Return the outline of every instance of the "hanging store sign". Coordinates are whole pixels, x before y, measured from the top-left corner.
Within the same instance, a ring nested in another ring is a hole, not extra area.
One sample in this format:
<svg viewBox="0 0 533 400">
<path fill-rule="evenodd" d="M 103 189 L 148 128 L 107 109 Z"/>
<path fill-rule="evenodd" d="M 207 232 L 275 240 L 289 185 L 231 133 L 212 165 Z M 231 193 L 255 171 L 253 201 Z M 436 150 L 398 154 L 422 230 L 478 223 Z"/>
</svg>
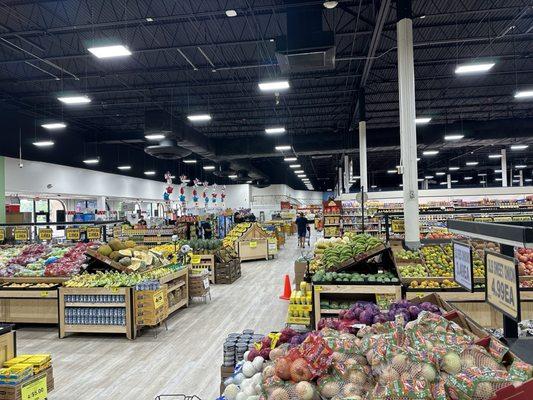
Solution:
<svg viewBox="0 0 533 400">
<path fill-rule="evenodd" d="M 80 239 L 80 229 L 78 228 L 66 228 L 65 232 L 67 241 L 68 240 L 71 240 L 76 241 Z"/>
<path fill-rule="evenodd" d="M 473 292 L 474 288 L 473 267 L 473 260 L 472 247 L 467 243 L 463 243 L 456 240 L 452 241 L 453 251 L 454 279 L 457 283 L 469 292 Z"/>
<path fill-rule="evenodd" d="M 5 230 L 4 228 L 0 228 L 0 242 L 4 241 L 5 239 Z"/>
<path fill-rule="evenodd" d="M 90 240 L 96 240 L 100 239 L 101 233 L 101 228 L 99 227 L 88 227 L 86 230 L 87 239 Z"/>
<path fill-rule="evenodd" d="M 520 299 L 518 269 L 517 264 L 514 258 L 506 256 L 490 251 L 485 251 L 486 279 L 486 301 L 504 314 L 518 322 L 520 321 Z"/>
<path fill-rule="evenodd" d="M 15 228 L 14 233 L 15 240 L 20 241 L 25 241 L 29 240 L 29 232 L 27 228 Z"/>
<path fill-rule="evenodd" d="M 39 228 L 38 236 L 41 241 L 47 241 L 52 240 L 53 232 L 51 228 L 41 228 L 40 230 Z"/>
</svg>

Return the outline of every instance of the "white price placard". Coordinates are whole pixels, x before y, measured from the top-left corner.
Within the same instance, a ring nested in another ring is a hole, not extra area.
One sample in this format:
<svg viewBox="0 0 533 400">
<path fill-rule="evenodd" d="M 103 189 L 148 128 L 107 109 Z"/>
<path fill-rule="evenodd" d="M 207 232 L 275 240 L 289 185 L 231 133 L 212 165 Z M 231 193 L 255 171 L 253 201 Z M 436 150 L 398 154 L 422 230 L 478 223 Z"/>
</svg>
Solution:
<svg viewBox="0 0 533 400">
<path fill-rule="evenodd" d="M 486 279 L 486 301 L 504 314 L 516 321 L 520 321 L 520 298 L 518 269 L 515 259 L 495 252 L 485 251 Z"/>
<path fill-rule="evenodd" d="M 456 241 L 452 241 L 453 251 L 454 280 L 461 286 L 472 293 L 474 289 L 473 268 L 473 263 L 472 250 L 469 244 Z"/>
</svg>

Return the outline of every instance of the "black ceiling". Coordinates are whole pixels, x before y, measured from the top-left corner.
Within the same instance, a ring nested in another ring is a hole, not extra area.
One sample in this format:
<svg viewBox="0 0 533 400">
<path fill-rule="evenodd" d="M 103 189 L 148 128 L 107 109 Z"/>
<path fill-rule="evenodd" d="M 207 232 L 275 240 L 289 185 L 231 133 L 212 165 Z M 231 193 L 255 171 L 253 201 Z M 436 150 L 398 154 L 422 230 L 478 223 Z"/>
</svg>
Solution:
<svg viewBox="0 0 533 400">
<path fill-rule="evenodd" d="M 353 155 L 357 166 L 357 101 L 360 88 L 365 87 L 369 150 L 370 183 L 381 188 L 397 186 L 401 178 L 385 172 L 400 163 L 395 1 L 341 0 L 336 8 L 327 11 L 319 0 L 173 0 L 104 0 L 86 1 L 64 0 L 0 0 L 0 108 L 4 129 L 0 153 L 17 157 L 21 130 L 24 158 L 81 166 L 84 155 L 99 154 L 101 162 L 96 169 L 117 173 L 119 161 L 133 164 L 132 176 L 142 176 L 145 169 L 156 169 L 160 180 L 165 170 L 223 182 L 231 181 L 205 173 L 199 164 L 190 167 L 178 161 L 164 161 L 144 154 L 145 112 L 163 110 L 174 119 L 186 121 L 186 114 L 207 111 L 214 120 L 194 128 L 209 139 L 213 155 L 209 163 L 227 160 L 241 161 L 273 183 L 286 183 L 296 188 L 304 187 L 273 148 L 277 144 L 290 144 L 315 188 L 321 191 L 333 187 L 341 154 Z M 431 115 L 432 123 L 418 128 L 420 154 L 424 148 L 440 149 L 440 155 L 419 161 L 420 176 L 454 165 L 462 166 L 460 173 L 468 175 L 495 168 L 499 163 L 486 156 L 514 143 L 530 143 L 529 150 L 509 153 L 511 164 L 530 164 L 533 153 L 533 102 L 514 100 L 515 90 L 533 88 L 533 9 L 529 0 L 413 0 L 414 47 L 417 115 Z M 287 34 L 287 13 L 304 11 L 320 6 L 323 30 L 334 32 L 335 70 L 282 74 L 275 55 L 276 41 Z M 31 143 L 35 136 L 41 136 L 40 121 L 60 118 L 70 125 L 61 133 L 53 133 L 56 143 L 52 149 L 36 149 Z M 104 40 L 127 45 L 134 54 L 128 58 L 99 60 L 86 50 L 90 45 Z M 453 73 L 457 64 L 489 59 L 497 63 L 488 73 L 461 78 Z M 282 76 L 289 79 L 291 88 L 278 96 L 259 92 L 257 82 Z M 69 91 L 86 94 L 93 100 L 90 104 L 76 107 L 61 106 L 56 94 Z M 283 124 L 289 133 L 279 138 L 265 138 L 264 127 Z M 459 131 L 465 135 L 465 141 L 444 143 L 443 134 Z M 474 158 L 480 163 L 474 170 L 465 170 L 465 161 Z M 238 15 L 229 19 L 224 11 L 234 9 Z"/>
</svg>

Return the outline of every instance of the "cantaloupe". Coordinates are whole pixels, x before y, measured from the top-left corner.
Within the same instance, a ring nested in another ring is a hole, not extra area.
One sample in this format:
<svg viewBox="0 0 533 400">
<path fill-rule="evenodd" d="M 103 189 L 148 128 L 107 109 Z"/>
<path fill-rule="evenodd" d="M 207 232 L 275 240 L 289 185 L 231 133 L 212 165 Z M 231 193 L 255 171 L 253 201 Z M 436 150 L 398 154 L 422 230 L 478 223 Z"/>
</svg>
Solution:
<svg viewBox="0 0 533 400">
<path fill-rule="evenodd" d="M 105 244 L 101 246 L 100 246 L 97 251 L 100 254 L 107 257 L 108 256 L 112 253 L 113 250 L 109 245 Z"/>
</svg>

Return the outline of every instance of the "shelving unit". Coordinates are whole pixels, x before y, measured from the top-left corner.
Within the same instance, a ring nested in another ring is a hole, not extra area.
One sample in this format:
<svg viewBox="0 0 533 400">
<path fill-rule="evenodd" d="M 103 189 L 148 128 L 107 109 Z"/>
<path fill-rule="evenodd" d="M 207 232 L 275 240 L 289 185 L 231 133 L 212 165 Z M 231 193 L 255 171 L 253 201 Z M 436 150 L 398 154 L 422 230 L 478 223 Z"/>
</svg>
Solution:
<svg viewBox="0 0 533 400">
<path fill-rule="evenodd" d="M 0 322 L 11 323 L 58 324 L 58 319 L 57 311 L 58 307 L 58 293 L 57 286 L 52 288 L 0 288 Z"/>
<path fill-rule="evenodd" d="M 215 282 L 215 255 L 195 255 L 200 258 L 198 263 L 191 264 L 191 269 L 195 270 L 199 270 L 206 269 L 209 271 L 209 280 L 211 284 Z M 196 256 L 193 256 L 193 260 L 194 258 Z"/>
<path fill-rule="evenodd" d="M 171 242 L 171 238 L 174 233 L 173 229 L 123 229 L 121 233 L 121 238 L 135 241 L 139 244 L 145 244 L 150 245 L 167 243 Z"/>
<path fill-rule="evenodd" d="M 189 303 L 189 299 L 188 278 L 189 268 L 184 268 L 160 279 L 160 283 L 167 285 L 168 309 L 168 315 L 170 316 L 174 312 L 183 307 L 188 307 Z M 172 297 L 178 295 L 180 299 L 177 302 L 171 301 Z"/>
</svg>

